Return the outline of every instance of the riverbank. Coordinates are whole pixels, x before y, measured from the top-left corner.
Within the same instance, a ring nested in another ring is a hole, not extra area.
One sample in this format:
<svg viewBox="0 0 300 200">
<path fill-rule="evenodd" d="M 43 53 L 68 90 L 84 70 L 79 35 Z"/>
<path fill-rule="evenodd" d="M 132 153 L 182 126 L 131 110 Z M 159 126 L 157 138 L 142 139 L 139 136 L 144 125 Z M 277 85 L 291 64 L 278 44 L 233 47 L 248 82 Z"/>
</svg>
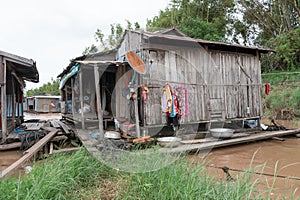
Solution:
<svg viewBox="0 0 300 200">
<path fill-rule="evenodd" d="M 91 156 L 83 148 L 81 150 L 71 155 L 60 155 L 54 156 L 44 161 L 39 165 L 34 167 L 31 172 L 18 180 L 10 178 L 10 179 L 1 180 L 1 196 L 5 199 L 90 199 L 164 199 L 167 197 L 171 199 L 247 199 L 253 198 L 256 199 L 263 199 L 266 197 L 271 197 L 270 188 L 264 191 L 259 191 L 255 189 L 258 180 L 254 178 L 251 173 L 242 173 L 234 177 L 235 180 L 229 182 L 216 178 L 207 175 L 207 170 L 205 166 L 202 162 L 192 163 L 185 157 L 168 166 L 157 171 L 142 173 L 125 173 L 113 169 L 106 166 Z"/>
</svg>

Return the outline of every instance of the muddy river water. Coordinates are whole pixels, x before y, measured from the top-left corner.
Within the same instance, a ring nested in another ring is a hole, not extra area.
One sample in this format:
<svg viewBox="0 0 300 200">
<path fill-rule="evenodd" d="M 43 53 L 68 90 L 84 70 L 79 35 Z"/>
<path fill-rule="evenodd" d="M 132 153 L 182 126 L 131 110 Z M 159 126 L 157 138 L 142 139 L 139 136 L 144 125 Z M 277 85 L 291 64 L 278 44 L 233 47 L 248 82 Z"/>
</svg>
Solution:
<svg viewBox="0 0 300 200">
<path fill-rule="evenodd" d="M 270 188 L 273 183 L 274 189 L 266 194 L 271 194 L 271 198 L 277 199 L 284 196 L 289 200 L 291 192 L 298 188 L 293 199 L 300 199 L 300 138 L 292 137 L 287 137 L 284 141 L 272 140 L 268 140 L 239 145 L 223 148 L 216 149 L 204 154 L 191 155 L 191 159 L 195 161 L 201 160 L 206 162 L 208 167 L 207 168 L 210 174 L 215 175 L 216 177 L 224 180 L 226 176 L 222 169 L 219 168 L 226 166 L 234 170 L 229 170 L 230 175 L 234 177 L 243 173 L 241 171 L 249 169 L 251 165 L 253 169 L 255 167 L 255 172 L 262 173 L 265 175 L 254 175 L 253 180 L 258 179 L 260 183 L 256 188 L 264 191 Z M 282 121 L 279 125 L 284 125 L 285 127 L 292 128 L 300 127 L 300 124 Z M 275 172 L 277 175 L 276 179 L 272 176 Z"/>
</svg>

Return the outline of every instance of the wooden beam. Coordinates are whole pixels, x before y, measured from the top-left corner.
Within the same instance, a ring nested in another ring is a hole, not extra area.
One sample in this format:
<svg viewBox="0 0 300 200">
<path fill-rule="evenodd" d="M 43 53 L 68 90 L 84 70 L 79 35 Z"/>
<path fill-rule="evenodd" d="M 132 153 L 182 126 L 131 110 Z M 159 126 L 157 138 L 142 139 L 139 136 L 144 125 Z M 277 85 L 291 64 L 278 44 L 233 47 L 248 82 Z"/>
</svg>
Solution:
<svg viewBox="0 0 300 200">
<path fill-rule="evenodd" d="M 79 74 L 79 78 L 80 94 L 80 101 L 81 113 L 81 117 L 82 129 L 85 129 L 84 114 L 83 110 L 84 106 L 83 91 L 83 68 L 80 68 Z"/>
<path fill-rule="evenodd" d="M 64 131 L 65 133 L 69 134 L 70 133 L 69 130 L 70 128 L 62 122 L 58 120 L 56 121 Z"/>
<path fill-rule="evenodd" d="M 54 147 L 53 142 L 51 142 L 50 145 L 49 153 L 50 155 L 53 154 L 53 145 Z"/>
<path fill-rule="evenodd" d="M 102 107 L 101 103 L 100 86 L 100 80 L 98 68 L 95 65 L 94 69 L 95 85 L 96 94 L 97 106 L 97 111 L 99 126 L 100 136 L 100 140 L 103 140 L 104 136 L 103 122 Z"/>
<path fill-rule="evenodd" d="M 140 138 L 140 131 L 139 120 L 138 105 L 138 99 L 135 99 L 134 102 L 135 116 L 136 130 L 137 139 L 138 138 Z M 137 88 L 136 90 L 136 95 L 137 93 Z"/>
<path fill-rule="evenodd" d="M 80 147 L 74 147 L 70 148 L 66 148 L 57 150 L 53 150 L 53 154 L 67 152 L 71 153 L 76 151 L 80 149 Z"/>
<path fill-rule="evenodd" d="M 52 131 L 50 132 L 44 137 L 32 146 L 31 148 L 24 152 L 24 155 L 18 160 L 12 164 L 7 168 L 3 170 L 0 177 L 3 178 L 6 176 L 15 169 L 21 166 L 24 162 L 28 160 L 36 153 L 49 141 L 55 136 L 58 131 L 58 129 L 52 129 Z"/>
<path fill-rule="evenodd" d="M 12 105 L 12 125 L 14 130 L 16 128 L 15 119 L 15 108 L 16 96 L 15 91 L 16 93 L 15 86 L 15 80 L 14 76 L 11 76 L 12 80 L 12 103 L 11 101 Z"/>
<path fill-rule="evenodd" d="M 174 148 L 169 149 L 165 148 L 160 149 L 159 151 L 168 153 L 181 152 L 186 152 L 197 151 L 222 147 L 251 142 L 268 139 L 270 139 L 274 137 L 279 137 L 288 135 L 292 135 L 298 133 L 300 133 L 300 129 L 297 129 L 293 130 L 281 131 L 263 132 L 259 133 L 250 135 L 251 136 L 239 138 L 229 139 L 213 142 L 198 144 L 181 145 L 181 146 Z"/>
<path fill-rule="evenodd" d="M 21 145 L 21 142 L 17 142 L 13 143 L 0 145 L 0 151 L 2 151 L 6 150 L 13 149 L 21 147 L 22 143 Z"/>
<path fill-rule="evenodd" d="M 6 105 L 7 98 L 6 93 L 6 61 L 4 57 L 3 62 L 3 85 L 1 85 L 1 108 L 2 128 L 2 142 L 4 143 L 6 140 L 7 126 L 7 122 Z"/>
<path fill-rule="evenodd" d="M 72 78 L 70 79 L 71 83 L 71 92 L 72 90 L 71 94 L 72 106 L 72 114 L 74 117 L 75 113 L 75 100 L 74 85 L 74 78 Z"/>
</svg>

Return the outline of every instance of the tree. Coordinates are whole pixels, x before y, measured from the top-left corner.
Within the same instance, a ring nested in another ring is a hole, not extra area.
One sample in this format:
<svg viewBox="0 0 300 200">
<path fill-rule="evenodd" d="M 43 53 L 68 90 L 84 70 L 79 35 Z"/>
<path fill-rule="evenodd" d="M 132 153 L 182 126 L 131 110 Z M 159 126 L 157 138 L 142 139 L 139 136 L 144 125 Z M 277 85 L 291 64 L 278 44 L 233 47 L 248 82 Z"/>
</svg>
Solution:
<svg viewBox="0 0 300 200">
<path fill-rule="evenodd" d="M 238 0 L 240 11 L 242 13 L 244 13 L 242 20 L 238 21 L 239 27 L 237 33 L 245 32 L 244 34 L 240 34 L 244 37 L 242 38 L 247 41 L 249 35 L 255 35 L 256 38 L 253 42 L 254 44 L 262 46 L 266 44 L 270 39 L 275 38 L 280 35 L 288 32 L 294 29 L 300 25 L 300 0 Z"/>
<path fill-rule="evenodd" d="M 29 89 L 26 93 L 26 96 L 43 95 L 60 95 L 59 86 L 59 81 L 58 79 L 54 80 L 53 79 L 50 81 L 53 81 L 42 85 L 41 87 L 30 90 Z"/>
<path fill-rule="evenodd" d="M 105 36 L 102 31 L 103 30 L 97 29 L 94 35 L 95 40 L 97 44 L 93 44 L 90 46 L 85 48 L 85 49 L 82 54 L 85 55 L 92 53 L 95 53 L 101 51 L 107 51 L 112 49 L 116 47 L 120 42 L 124 33 L 125 28 L 122 27 L 121 24 L 117 23 L 118 24 L 110 24 L 110 33 L 106 39 Z M 127 30 L 131 30 L 136 29 L 134 30 L 140 29 L 140 26 L 138 22 L 136 22 L 134 23 L 134 27 L 133 29 L 132 24 L 130 21 L 126 20 L 127 25 L 126 28 Z"/>
<path fill-rule="evenodd" d="M 300 0 L 238 0 L 240 7 L 240 11 L 244 12 L 242 20 L 235 22 L 236 30 L 235 38 L 239 34 L 243 39 L 243 40 L 250 44 L 254 44 L 258 46 L 268 47 L 275 50 L 277 52 L 271 55 L 263 56 L 262 61 L 262 67 L 263 71 L 278 70 L 287 70 L 299 68 L 299 52 L 300 32 L 299 28 L 300 22 Z"/>
<path fill-rule="evenodd" d="M 177 28 L 191 37 L 196 37 L 201 39 L 205 39 L 219 41 L 226 41 L 226 34 L 231 27 L 227 25 L 232 23 L 234 18 L 231 14 L 235 11 L 234 1 L 232 0 L 172 0 L 171 6 L 164 11 L 160 11 L 160 14 L 152 19 L 147 21 L 147 30 L 153 30 L 163 28 L 169 28 L 172 26 L 176 26 Z M 212 37 L 209 37 L 211 33 Z"/>
</svg>

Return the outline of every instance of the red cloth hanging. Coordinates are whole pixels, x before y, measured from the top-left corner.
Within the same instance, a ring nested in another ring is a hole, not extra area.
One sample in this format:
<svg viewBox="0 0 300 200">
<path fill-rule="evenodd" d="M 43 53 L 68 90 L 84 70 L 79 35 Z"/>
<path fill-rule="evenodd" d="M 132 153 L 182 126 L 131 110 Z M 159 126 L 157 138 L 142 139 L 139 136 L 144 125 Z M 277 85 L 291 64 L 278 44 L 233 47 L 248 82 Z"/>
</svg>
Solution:
<svg viewBox="0 0 300 200">
<path fill-rule="evenodd" d="M 268 95 L 269 95 L 271 88 L 270 89 L 270 84 L 267 82 L 265 85 L 265 94 Z"/>
</svg>

